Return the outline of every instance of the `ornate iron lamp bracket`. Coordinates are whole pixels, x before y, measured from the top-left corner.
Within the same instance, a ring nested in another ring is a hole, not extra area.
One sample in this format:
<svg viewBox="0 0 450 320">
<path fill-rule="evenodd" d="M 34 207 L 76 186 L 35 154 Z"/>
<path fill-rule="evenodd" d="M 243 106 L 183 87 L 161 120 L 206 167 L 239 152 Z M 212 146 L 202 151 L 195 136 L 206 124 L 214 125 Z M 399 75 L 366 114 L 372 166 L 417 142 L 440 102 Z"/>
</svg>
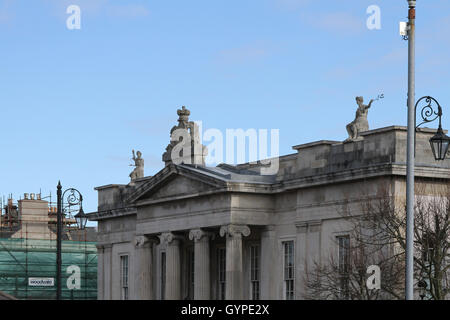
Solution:
<svg viewBox="0 0 450 320">
<path fill-rule="evenodd" d="M 421 125 L 435 121 L 437 119 L 439 119 L 439 125 L 438 132 L 442 131 L 441 123 L 442 113 L 442 108 L 437 100 L 430 96 L 424 96 L 417 101 L 415 105 L 415 117 L 414 122 L 415 126 L 414 143 L 414 155 L 415 157 L 416 143 L 416 136 L 417 130 Z M 423 121 L 416 126 L 417 120 L 417 109 L 421 101 L 425 101 L 425 104 L 420 111 L 420 115 Z"/>
<path fill-rule="evenodd" d="M 82 203 L 83 199 L 81 194 L 77 189 L 73 188 L 68 188 L 70 189 L 66 189 L 62 195 L 62 211 L 63 215 L 65 213 L 67 208 L 69 208 L 69 214 L 70 212 L 70 208 L 73 206 L 78 206 L 82 207 Z M 70 192 L 67 194 L 66 196 L 66 192 Z"/>
<path fill-rule="evenodd" d="M 415 107 L 415 115 L 417 112 L 417 108 L 420 102 L 424 100 L 425 100 L 426 104 L 421 110 L 420 114 L 422 118 L 422 122 L 420 124 L 416 125 L 416 130 L 422 125 L 426 123 L 432 122 L 439 118 L 439 126 L 441 126 L 442 109 L 440 105 L 437 100 L 430 96 L 424 96 L 417 101 Z M 433 101 L 437 106 L 437 113 L 435 107 L 433 107 Z M 415 118 L 415 122 L 416 124 L 416 120 Z"/>
</svg>

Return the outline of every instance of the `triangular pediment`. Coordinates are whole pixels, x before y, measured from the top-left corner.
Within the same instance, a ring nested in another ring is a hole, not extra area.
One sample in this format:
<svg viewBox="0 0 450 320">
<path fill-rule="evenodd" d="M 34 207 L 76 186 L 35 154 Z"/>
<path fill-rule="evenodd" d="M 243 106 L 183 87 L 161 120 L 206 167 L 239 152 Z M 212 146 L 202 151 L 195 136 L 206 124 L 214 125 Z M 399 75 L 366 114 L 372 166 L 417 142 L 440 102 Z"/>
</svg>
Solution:
<svg viewBox="0 0 450 320">
<path fill-rule="evenodd" d="M 222 189 L 226 187 L 226 182 L 207 176 L 202 175 L 178 166 L 172 165 L 167 167 L 154 176 L 137 190 L 129 197 L 128 202 L 137 203 L 135 202 L 154 200 L 154 201 L 163 200 L 161 201 L 210 193 Z"/>
</svg>

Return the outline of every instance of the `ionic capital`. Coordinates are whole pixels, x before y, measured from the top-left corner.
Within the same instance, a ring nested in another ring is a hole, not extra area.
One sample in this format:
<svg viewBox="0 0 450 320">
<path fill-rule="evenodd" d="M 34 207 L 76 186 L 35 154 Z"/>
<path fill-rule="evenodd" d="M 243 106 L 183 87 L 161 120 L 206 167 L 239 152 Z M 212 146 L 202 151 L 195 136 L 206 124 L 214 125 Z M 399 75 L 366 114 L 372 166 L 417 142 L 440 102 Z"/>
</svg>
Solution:
<svg viewBox="0 0 450 320">
<path fill-rule="evenodd" d="M 199 241 L 203 238 L 207 238 L 212 239 L 214 238 L 214 234 L 210 232 L 202 230 L 203 229 L 191 229 L 189 233 L 189 238 L 190 240 L 194 240 L 195 242 Z"/>
<path fill-rule="evenodd" d="M 140 248 L 141 248 L 145 246 L 149 246 L 155 243 L 156 241 L 156 239 L 143 235 L 137 235 L 136 237 L 135 235 L 134 243 L 135 247 Z"/>
<path fill-rule="evenodd" d="M 158 236 L 160 240 L 161 244 L 165 245 L 169 245 L 171 244 L 182 240 L 182 237 L 179 236 L 174 234 L 171 232 L 165 232 L 167 233 L 162 233 Z"/>
<path fill-rule="evenodd" d="M 246 225 L 239 225 L 229 224 L 231 225 L 222 226 L 220 229 L 220 235 L 222 238 L 225 234 L 226 235 L 230 237 L 236 237 L 249 236 L 250 234 L 250 228 Z"/>
</svg>

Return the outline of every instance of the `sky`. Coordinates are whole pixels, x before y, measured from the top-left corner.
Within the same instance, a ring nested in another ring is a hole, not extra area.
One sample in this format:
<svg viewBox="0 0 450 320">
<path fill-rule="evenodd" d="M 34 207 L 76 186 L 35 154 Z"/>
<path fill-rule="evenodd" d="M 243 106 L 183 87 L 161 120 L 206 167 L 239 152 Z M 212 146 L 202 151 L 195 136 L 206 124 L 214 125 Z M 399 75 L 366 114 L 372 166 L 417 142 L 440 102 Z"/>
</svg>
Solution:
<svg viewBox="0 0 450 320">
<path fill-rule="evenodd" d="M 12 195 L 16 201 L 26 193 L 38 193 L 55 198 L 58 180 L 66 188 L 77 188 L 83 195 L 85 213 L 97 210 L 97 193 L 95 187 L 110 184 L 127 184 L 132 167 L 131 150 L 141 150 L 145 163 L 145 176 L 154 175 L 164 167 L 161 157 L 170 139 L 170 130 L 177 122 L 176 110 L 185 105 L 191 112 L 191 120 L 202 121 L 203 130 L 215 128 L 225 133 L 226 129 L 279 129 L 279 151 L 281 155 L 293 153 L 292 146 L 320 140 L 343 140 L 347 138 L 346 125 L 354 119 L 356 107 L 355 96 L 363 96 L 366 102 L 382 93 L 385 97 L 373 104 L 368 116 L 370 129 L 394 125 L 407 125 L 407 43 L 399 34 L 399 21 L 407 21 L 407 0 L 204 0 L 178 1 L 106 0 L 0 0 L 0 196 Z M 450 2 L 446 0 L 417 0 L 416 98 L 430 94 L 442 104 L 444 129 L 450 128 Z M 65 11 L 72 4 L 81 9 L 80 29 L 69 29 L 66 23 L 71 14 Z M 367 8 L 373 5 L 380 7 L 381 29 L 369 29 Z"/>
</svg>

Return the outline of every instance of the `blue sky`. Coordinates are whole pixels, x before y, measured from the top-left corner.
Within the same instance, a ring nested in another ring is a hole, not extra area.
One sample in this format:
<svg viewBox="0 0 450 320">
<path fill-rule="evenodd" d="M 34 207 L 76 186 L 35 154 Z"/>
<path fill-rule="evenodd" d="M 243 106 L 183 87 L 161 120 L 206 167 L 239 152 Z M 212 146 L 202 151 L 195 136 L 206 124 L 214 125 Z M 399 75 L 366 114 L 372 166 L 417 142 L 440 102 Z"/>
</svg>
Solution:
<svg viewBox="0 0 450 320">
<path fill-rule="evenodd" d="M 27 192 L 55 195 L 57 182 L 61 180 L 64 188 L 74 187 L 83 192 L 85 212 L 95 211 L 97 204 L 96 186 L 129 182 L 131 149 L 140 150 L 145 160 L 145 175 L 153 175 L 163 167 L 161 156 L 169 140 L 169 132 L 177 119 L 176 110 L 184 105 L 191 109 L 191 120 L 202 120 L 204 129 L 216 128 L 224 132 L 228 128 L 280 129 L 280 154 L 289 154 L 293 145 L 324 139 L 343 140 L 347 137 L 345 125 L 353 120 L 356 106 L 354 97 L 361 94 L 367 101 L 383 92 L 385 98 L 377 102 L 369 112 L 370 128 L 406 124 L 407 68 L 407 44 L 398 34 L 398 22 L 407 20 L 407 0 L 239 0 L 178 1 L 100 0 L 0 0 L 0 89 L 1 122 L 0 195 L 13 194 L 15 200 Z M 448 79 L 450 68 L 450 2 L 446 0 L 417 0 L 417 97 L 432 95 L 440 101 L 444 111 L 443 127 L 450 128 L 450 88 Z M 72 4 L 79 5 L 81 10 L 81 30 L 68 30 L 66 8 Z M 366 27 L 367 9 L 371 4 L 381 7 L 381 30 L 370 30 Z"/>
</svg>

